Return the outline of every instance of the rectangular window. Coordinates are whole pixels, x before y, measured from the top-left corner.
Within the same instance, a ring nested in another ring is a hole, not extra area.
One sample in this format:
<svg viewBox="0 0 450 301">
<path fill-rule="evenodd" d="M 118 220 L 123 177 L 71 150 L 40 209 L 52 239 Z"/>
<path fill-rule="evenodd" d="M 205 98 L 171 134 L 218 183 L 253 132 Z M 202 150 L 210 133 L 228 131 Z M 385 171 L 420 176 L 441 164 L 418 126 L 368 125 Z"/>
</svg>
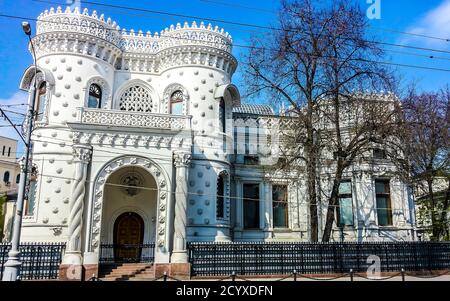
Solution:
<svg viewBox="0 0 450 301">
<path fill-rule="evenodd" d="M 385 150 L 377 148 L 373 149 L 373 158 L 376 159 L 385 159 L 387 158 Z"/>
<path fill-rule="evenodd" d="M 249 165 L 258 165 L 259 163 L 259 157 L 257 156 L 248 155 L 244 156 L 244 164 Z"/>
<path fill-rule="evenodd" d="M 11 153 L 11 147 L 9 147 L 8 150 L 8 157 L 10 157 Z"/>
<path fill-rule="evenodd" d="M 5 155 L 5 151 L 6 147 L 4 146 L 3 145 L 2 153 L 3 157 Z"/>
<path fill-rule="evenodd" d="M 392 211 L 391 206 L 390 191 L 389 180 L 376 180 L 375 183 L 376 197 L 376 201 L 378 221 L 378 226 L 388 226 L 392 225 Z"/>
<path fill-rule="evenodd" d="M 272 196 L 273 218 L 273 228 L 288 228 L 288 200 L 287 185 L 272 185 Z"/>
<path fill-rule="evenodd" d="M 339 190 L 338 201 L 339 199 L 337 214 L 337 218 L 340 226 L 350 226 L 354 224 L 353 215 L 352 191 L 351 180 L 345 180 L 340 183 Z"/>
<path fill-rule="evenodd" d="M 243 207 L 244 229 L 260 229 L 260 219 L 259 200 L 260 196 L 259 191 L 259 184 L 243 184 Z"/>
</svg>

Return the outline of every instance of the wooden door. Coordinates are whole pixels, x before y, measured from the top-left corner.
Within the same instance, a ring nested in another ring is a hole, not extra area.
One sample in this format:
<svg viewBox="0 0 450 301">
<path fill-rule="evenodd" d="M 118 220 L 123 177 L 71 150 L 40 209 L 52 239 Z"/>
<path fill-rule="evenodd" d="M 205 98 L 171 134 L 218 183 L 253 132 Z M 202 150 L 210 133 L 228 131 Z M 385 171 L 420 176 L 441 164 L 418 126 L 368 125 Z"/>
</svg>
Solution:
<svg viewBox="0 0 450 301">
<path fill-rule="evenodd" d="M 128 212 L 119 216 L 115 222 L 114 231 L 115 258 L 116 262 L 139 262 L 140 258 L 143 241 L 144 229 L 144 223 L 142 219 L 137 213 Z"/>
</svg>

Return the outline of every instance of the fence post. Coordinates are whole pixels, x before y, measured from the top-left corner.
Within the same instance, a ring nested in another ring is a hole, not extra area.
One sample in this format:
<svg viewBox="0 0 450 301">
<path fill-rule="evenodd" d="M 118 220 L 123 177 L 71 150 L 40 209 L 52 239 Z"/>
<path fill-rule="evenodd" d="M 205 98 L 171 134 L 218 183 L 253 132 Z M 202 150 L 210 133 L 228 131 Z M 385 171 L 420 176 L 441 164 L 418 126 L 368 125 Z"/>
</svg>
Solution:
<svg viewBox="0 0 450 301">
<path fill-rule="evenodd" d="M 403 267 L 401 270 L 402 281 L 404 282 L 405 280 L 405 271 Z"/>
<path fill-rule="evenodd" d="M 294 268 L 293 275 L 294 277 L 294 281 L 297 281 L 297 272 Z"/>
<path fill-rule="evenodd" d="M 353 273 L 353 269 L 350 269 L 350 281 L 353 282 L 353 275 L 354 277 Z"/>
</svg>

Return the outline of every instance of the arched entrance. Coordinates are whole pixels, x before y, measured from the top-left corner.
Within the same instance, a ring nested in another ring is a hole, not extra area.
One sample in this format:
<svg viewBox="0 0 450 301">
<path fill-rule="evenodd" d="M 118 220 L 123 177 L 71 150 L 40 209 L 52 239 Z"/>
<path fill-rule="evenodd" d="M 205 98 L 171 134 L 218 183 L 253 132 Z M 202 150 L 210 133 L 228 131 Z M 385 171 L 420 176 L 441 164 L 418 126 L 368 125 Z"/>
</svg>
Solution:
<svg viewBox="0 0 450 301">
<path fill-rule="evenodd" d="M 114 256 L 116 262 L 139 262 L 141 257 L 141 253 L 144 236 L 144 221 L 139 214 L 132 212 L 127 212 L 120 215 L 116 220 L 114 224 Z"/>
</svg>

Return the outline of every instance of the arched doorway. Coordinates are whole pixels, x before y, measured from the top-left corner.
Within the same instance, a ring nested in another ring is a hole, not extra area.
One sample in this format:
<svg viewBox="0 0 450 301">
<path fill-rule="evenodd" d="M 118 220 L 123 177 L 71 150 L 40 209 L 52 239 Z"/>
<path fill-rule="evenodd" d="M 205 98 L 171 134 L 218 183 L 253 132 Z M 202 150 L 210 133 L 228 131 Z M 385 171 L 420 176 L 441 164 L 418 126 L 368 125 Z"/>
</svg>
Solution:
<svg viewBox="0 0 450 301">
<path fill-rule="evenodd" d="M 114 244 L 115 262 L 139 262 L 141 255 L 141 247 L 143 243 L 144 233 L 144 221 L 141 216 L 133 212 L 127 212 L 120 215 L 116 220 L 114 224 Z"/>
</svg>

